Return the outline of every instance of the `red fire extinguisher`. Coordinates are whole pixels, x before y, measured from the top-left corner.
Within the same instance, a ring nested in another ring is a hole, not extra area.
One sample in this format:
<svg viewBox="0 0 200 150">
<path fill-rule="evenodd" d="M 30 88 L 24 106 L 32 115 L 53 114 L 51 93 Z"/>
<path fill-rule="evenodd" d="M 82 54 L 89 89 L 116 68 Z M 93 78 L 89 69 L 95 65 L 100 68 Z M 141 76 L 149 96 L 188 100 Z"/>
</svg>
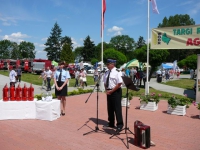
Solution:
<svg viewBox="0 0 200 150">
<path fill-rule="evenodd" d="M 33 101 L 34 99 L 34 89 L 32 85 L 32 83 L 28 89 L 28 99 L 29 101 Z"/>
<path fill-rule="evenodd" d="M 15 87 L 12 85 L 11 84 L 10 91 L 10 101 L 15 101 Z"/>
<path fill-rule="evenodd" d="M 18 86 L 15 91 L 16 102 L 17 101 L 21 101 L 22 99 L 22 87 L 21 89 L 20 84 L 18 84 Z"/>
<path fill-rule="evenodd" d="M 22 89 L 22 101 L 27 101 L 27 88 L 25 83 L 24 86 Z"/>
<path fill-rule="evenodd" d="M 8 93 L 9 95 L 9 90 L 7 86 L 7 84 L 6 84 L 3 89 L 3 101 L 9 101 L 9 96 Z"/>
</svg>

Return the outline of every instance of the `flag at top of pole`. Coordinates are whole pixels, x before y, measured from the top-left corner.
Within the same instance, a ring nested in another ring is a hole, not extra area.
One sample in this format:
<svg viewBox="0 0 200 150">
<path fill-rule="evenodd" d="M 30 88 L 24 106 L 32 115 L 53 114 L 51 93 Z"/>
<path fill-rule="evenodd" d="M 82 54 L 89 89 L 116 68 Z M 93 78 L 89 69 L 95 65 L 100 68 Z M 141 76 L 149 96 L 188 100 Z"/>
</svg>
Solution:
<svg viewBox="0 0 200 150">
<path fill-rule="evenodd" d="M 159 14 L 158 8 L 157 7 L 156 0 L 150 0 L 152 3 L 153 12 Z"/>
<path fill-rule="evenodd" d="M 106 9 L 106 0 L 102 0 L 102 13 L 101 17 L 102 15 L 101 22 L 101 36 L 102 38 L 102 33 L 104 29 L 104 16 Z"/>
</svg>

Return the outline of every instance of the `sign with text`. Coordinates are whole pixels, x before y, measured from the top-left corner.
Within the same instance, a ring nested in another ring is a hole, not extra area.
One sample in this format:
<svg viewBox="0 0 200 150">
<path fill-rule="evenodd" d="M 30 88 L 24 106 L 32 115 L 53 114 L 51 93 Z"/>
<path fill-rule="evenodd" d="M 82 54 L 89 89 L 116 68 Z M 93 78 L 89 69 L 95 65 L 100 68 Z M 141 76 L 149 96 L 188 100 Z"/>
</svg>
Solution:
<svg viewBox="0 0 200 150">
<path fill-rule="evenodd" d="M 200 25 L 192 25 L 190 26 L 178 26 L 172 27 L 158 28 L 152 29 L 151 48 L 152 49 L 200 49 Z"/>
</svg>

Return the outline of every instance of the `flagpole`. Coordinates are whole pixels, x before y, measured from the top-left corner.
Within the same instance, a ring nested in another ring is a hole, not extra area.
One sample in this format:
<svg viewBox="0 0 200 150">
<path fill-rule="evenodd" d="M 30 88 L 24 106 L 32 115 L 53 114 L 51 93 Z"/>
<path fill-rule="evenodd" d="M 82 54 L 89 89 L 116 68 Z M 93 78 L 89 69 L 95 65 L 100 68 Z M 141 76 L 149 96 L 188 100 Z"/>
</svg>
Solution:
<svg viewBox="0 0 200 150">
<path fill-rule="evenodd" d="M 104 6 L 104 2 L 103 1 L 105 0 L 100 0 L 102 1 L 102 5 L 101 18 L 101 69 L 103 72 L 103 41 L 104 33 L 103 35 L 104 31 L 103 33 L 104 29 L 103 31 L 104 27 L 104 25 L 103 14 L 104 16 L 103 12 Z M 100 83 L 100 91 L 103 92 L 105 91 L 103 81 L 103 76 L 101 76 Z"/>
<path fill-rule="evenodd" d="M 147 72 L 146 79 L 145 94 L 148 95 L 149 93 L 149 23 L 150 19 L 148 18 L 150 18 L 149 11 L 149 0 L 147 0 L 148 2 L 148 8 L 147 23 L 147 39 L 148 37 L 147 42 L 147 70 L 146 74 Z"/>
</svg>

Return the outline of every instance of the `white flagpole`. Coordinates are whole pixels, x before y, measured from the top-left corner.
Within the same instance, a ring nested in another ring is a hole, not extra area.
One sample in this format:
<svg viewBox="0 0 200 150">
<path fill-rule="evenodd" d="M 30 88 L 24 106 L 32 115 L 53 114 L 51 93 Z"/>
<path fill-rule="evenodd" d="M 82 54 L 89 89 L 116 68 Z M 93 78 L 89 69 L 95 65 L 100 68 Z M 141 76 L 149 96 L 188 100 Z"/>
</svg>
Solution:
<svg viewBox="0 0 200 150">
<path fill-rule="evenodd" d="M 102 39 L 101 44 L 101 70 L 103 70 L 103 39 L 104 33 L 103 35 L 104 31 L 104 26 L 103 13 L 103 9 L 104 5 L 103 7 L 104 3 L 103 5 L 103 0 L 100 1 L 102 1 L 102 5 L 101 20 L 101 41 Z M 99 77 L 101 77 L 100 82 L 100 91 L 104 92 L 105 91 L 103 81 L 103 76 L 103 75 Z"/>
<path fill-rule="evenodd" d="M 150 21 L 149 17 L 150 19 L 149 10 L 149 0 L 147 0 L 148 2 L 148 9 L 147 24 L 147 39 L 148 37 L 147 42 L 147 70 L 146 74 L 147 72 L 146 78 L 145 93 L 147 96 L 149 93 L 149 19 Z"/>
</svg>

